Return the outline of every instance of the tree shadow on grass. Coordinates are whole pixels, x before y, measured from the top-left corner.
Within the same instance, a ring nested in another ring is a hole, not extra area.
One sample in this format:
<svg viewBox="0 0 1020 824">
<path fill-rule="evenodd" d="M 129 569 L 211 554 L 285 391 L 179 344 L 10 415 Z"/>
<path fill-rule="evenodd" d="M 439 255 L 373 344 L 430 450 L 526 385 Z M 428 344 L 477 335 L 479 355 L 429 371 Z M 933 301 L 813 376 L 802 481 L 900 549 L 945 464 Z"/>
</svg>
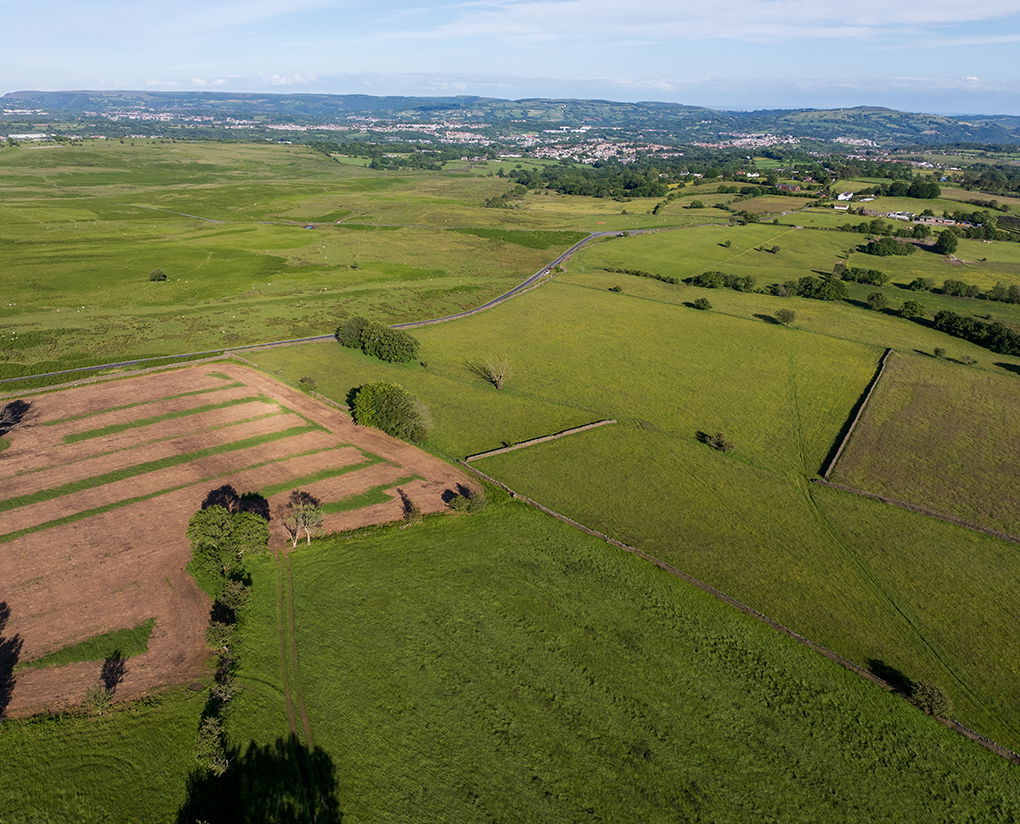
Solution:
<svg viewBox="0 0 1020 824">
<path fill-rule="evenodd" d="M 0 718 L 4 717 L 6 709 L 12 696 L 16 680 L 14 673 L 14 669 L 19 660 L 23 642 L 19 634 L 8 636 L 0 635 Z M 6 602 L 0 602 L 0 633 L 2 633 L 10 617 L 10 608 Z"/>
<path fill-rule="evenodd" d="M 885 681 L 898 693 L 909 696 L 914 692 L 914 683 L 906 674 L 889 664 L 879 659 L 867 659 L 867 668 L 871 673 Z"/>
<path fill-rule="evenodd" d="M 775 325 L 781 325 L 779 320 L 773 316 L 765 314 L 759 313 L 755 313 L 754 317 L 759 319 L 767 323 Z"/>
<path fill-rule="evenodd" d="M 250 512 L 260 516 L 267 521 L 271 520 L 269 503 L 265 497 L 257 492 L 238 493 L 232 485 L 227 484 L 209 491 L 202 503 L 201 509 L 205 510 L 213 506 L 221 506 L 233 515 L 242 512 Z"/>
<path fill-rule="evenodd" d="M 995 362 L 994 366 L 995 365 L 1013 373 L 1020 375 L 1020 365 L 1004 362 Z"/>
<path fill-rule="evenodd" d="M 119 650 L 115 650 L 105 659 L 101 669 L 100 680 L 104 689 L 112 696 L 126 674 L 126 659 Z"/>
<path fill-rule="evenodd" d="M 250 743 L 245 753 L 236 749 L 228 754 L 229 766 L 219 777 L 208 770 L 198 770 L 189 775 L 186 799 L 177 816 L 177 824 L 326 824 L 341 824 L 343 818 L 338 799 L 335 767 L 329 755 L 318 746 L 311 750 L 293 734 L 265 746 Z"/>
</svg>

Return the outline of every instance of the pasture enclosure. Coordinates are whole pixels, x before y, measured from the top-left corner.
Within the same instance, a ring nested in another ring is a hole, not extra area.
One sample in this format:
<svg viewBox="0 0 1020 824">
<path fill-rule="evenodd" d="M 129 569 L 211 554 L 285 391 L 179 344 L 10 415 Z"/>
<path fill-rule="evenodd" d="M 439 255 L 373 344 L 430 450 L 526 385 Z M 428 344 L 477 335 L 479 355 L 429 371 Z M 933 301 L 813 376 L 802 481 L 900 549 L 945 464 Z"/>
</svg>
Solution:
<svg viewBox="0 0 1020 824">
<path fill-rule="evenodd" d="M 1017 440 L 1016 416 L 1020 405 L 1020 382 L 1015 376 L 991 374 L 925 355 L 895 353 L 833 473 L 832 480 L 881 495 L 912 503 L 1013 535 L 1020 535 L 1020 444 Z"/>
<path fill-rule="evenodd" d="M 145 643 L 136 640 L 118 696 L 133 697 L 165 684 L 186 682 L 202 672 L 209 602 L 184 569 L 190 558 L 186 524 L 211 490 L 226 485 L 265 496 L 271 513 L 293 488 L 304 488 L 324 502 L 326 532 L 401 519 L 407 497 L 424 513 L 445 509 L 443 494 L 465 480 L 460 472 L 419 450 L 374 430 L 354 426 L 348 417 L 251 369 L 230 363 L 215 363 L 25 396 L 31 408 L 25 422 L 10 434 L 11 445 L 0 457 L 0 541 L 5 558 L 6 635 L 21 638 L 20 660 L 20 666 L 7 712 L 15 716 L 76 703 L 98 678 L 103 649 L 130 638 L 105 635 L 149 624 Z M 271 518 L 272 542 L 284 543 L 284 528 Z"/>
</svg>

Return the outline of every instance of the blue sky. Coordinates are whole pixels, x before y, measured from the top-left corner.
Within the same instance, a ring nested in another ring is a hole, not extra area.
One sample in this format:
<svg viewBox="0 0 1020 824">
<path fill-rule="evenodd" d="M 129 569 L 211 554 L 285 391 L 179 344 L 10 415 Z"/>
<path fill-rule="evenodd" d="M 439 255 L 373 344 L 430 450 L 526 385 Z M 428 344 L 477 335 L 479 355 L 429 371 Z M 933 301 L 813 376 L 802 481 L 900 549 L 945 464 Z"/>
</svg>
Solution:
<svg viewBox="0 0 1020 824">
<path fill-rule="evenodd" d="M 474 94 L 500 97 L 559 96 L 671 101 L 723 108 L 813 107 L 869 105 L 949 113 L 1020 113 L 1020 0 L 929 0 L 899 4 L 883 0 L 477 0 L 444 3 L 328 0 L 183 0 L 150 6 L 131 0 L 0 0 L 4 35 L 0 52 L 0 92 L 22 89 L 172 89 L 433 95 Z"/>
</svg>

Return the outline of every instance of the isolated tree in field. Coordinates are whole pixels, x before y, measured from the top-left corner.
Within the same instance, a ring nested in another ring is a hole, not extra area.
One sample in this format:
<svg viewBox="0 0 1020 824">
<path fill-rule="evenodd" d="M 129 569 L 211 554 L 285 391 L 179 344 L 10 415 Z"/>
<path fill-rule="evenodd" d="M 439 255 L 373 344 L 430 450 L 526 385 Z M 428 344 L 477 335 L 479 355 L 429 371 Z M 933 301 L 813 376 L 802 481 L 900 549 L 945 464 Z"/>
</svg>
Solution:
<svg viewBox="0 0 1020 824">
<path fill-rule="evenodd" d="M 345 347 L 359 349 L 366 354 L 388 362 L 409 362 L 418 359 L 419 343 L 413 336 L 402 330 L 393 329 L 361 317 L 352 317 L 344 320 L 336 329 L 335 336 L 338 342 Z"/>
<path fill-rule="evenodd" d="M 296 546 L 303 533 L 306 538 L 306 542 L 310 543 L 312 532 L 318 530 L 323 524 L 323 515 L 320 499 L 303 490 L 292 490 L 286 503 L 281 505 L 278 509 L 278 517 L 291 538 L 292 548 Z"/>
<path fill-rule="evenodd" d="M 376 427 L 393 436 L 414 442 L 422 442 L 427 436 L 430 421 L 427 410 L 416 398 L 398 385 L 385 383 L 375 383 L 361 386 L 352 392 L 352 412 L 355 424 Z"/>
<path fill-rule="evenodd" d="M 778 322 L 783 325 L 789 325 L 794 321 L 796 316 L 793 310 L 783 308 L 776 311 L 775 317 Z"/>
<path fill-rule="evenodd" d="M 707 311 L 712 309 L 712 303 L 706 298 L 702 297 L 694 300 L 692 306 L 698 310 Z"/>
<path fill-rule="evenodd" d="M 168 277 L 165 272 L 158 268 L 151 270 L 148 276 L 149 281 L 154 282 L 162 282 L 167 281 Z"/>
<path fill-rule="evenodd" d="M 467 369 L 497 389 L 502 389 L 506 380 L 512 372 L 509 362 L 503 358 L 494 358 L 483 361 L 468 362 Z"/>
<path fill-rule="evenodd" d="M 937 239 L 933 247 L 936 252 L 940 254 L 947 255 L 954 253 L 957 249 L 958 245 L 958 239 L 956 234 L 950 230 L 944 230 L 938 234 Z"/>
<path fill-rule="evenodd" d="M 916 301 L 908 300 L 902 304 L 898 314 L 907 319 L 914 320 L 924 317 L 924 307 Z"/>
<path fill-rule="evenodd" d="M 874 292 L 869 294 L 866 300 L 868 305 L 872 310 L 879 311 L 886 309 L 888 306 L 888 300 L 883 292 Z"/>
<path fill-rule="evenodd" d="M 698 209 L 705 208 L 704 202 L 696 199 L 689 204 L 687 208 L 692 209 Z"/>
</svg>

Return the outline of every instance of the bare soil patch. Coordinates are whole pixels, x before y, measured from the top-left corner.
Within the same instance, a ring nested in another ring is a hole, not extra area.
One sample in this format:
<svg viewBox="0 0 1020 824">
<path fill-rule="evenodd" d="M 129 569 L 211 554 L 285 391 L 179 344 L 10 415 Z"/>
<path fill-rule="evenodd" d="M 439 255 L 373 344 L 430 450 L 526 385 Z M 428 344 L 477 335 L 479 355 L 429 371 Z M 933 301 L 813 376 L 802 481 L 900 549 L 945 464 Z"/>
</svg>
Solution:
<svg viewBox="0 0 1020 824">
<path fill-rule="evenodd" d="M 420 450 L 377 431 L 355 426 L 346 415 L 244 366 L 218 363 L 57 391 L 32 397 L 38 417 L 0 458 L 0 488 L 5 499 L 92 478 L 127 467 L 315 423 L 323 428 L 209 456 L 0 512 L 0 535 L 36 529 L 3 542 L 5 586 L 2 596 L 12 611 L 4 635 L 18 634 L 23 642 L 21 660 L 26 661 L 94 636 L 156 618 L 147 653 L 128 659 L 126 676 L 116 691 L 119 698 L 137 697 L 164 685 L 193 681 L 206 673 L 205 629 L 211 604 L 184 569 L 191 555 L 185 527 L 209 490 L 228 483 L 241 491 L 256 491 L 291 482 L 327 500 L 340 500 L 414 475 L 424 479 L 400 485 L 423 513 L 444 510 L 443 493 L 469 481 L 459 470 Z M 87 689 L 97 682 L 102 661 L 18 672 L 7 714 L 17 717 L 79 703 Z M 270 403 L 241 404 L 69 444 L 62 443 L 63 434 L 200 406 L 208 399 L 261 395 L 273 399 Z M 394 487 L 387 502 L 327 516 L 326 529 L 337 531 L 401 518 L 404 507 Z M 155 402 L 51 426 L 45 422 L 144 400 Z M 163 401 L 170 396 L 237 381 L 245 387 Z M 315 476 L 377 458 L 383 461 L 330 478 L 308 481 Z M 50 522 L 103 506 L 113 506 L 107 511 L 55 526 Z M 241 422 L 279 409 L 280 404 L 296 412 Z M 287 491 L 273 495 L 272 504 L 287 497 Z M 227 379 L 209 377 L 210 372 L 223 373 Z M 149 499 L 125 503 L 145 494 Z"/>
</svg>

